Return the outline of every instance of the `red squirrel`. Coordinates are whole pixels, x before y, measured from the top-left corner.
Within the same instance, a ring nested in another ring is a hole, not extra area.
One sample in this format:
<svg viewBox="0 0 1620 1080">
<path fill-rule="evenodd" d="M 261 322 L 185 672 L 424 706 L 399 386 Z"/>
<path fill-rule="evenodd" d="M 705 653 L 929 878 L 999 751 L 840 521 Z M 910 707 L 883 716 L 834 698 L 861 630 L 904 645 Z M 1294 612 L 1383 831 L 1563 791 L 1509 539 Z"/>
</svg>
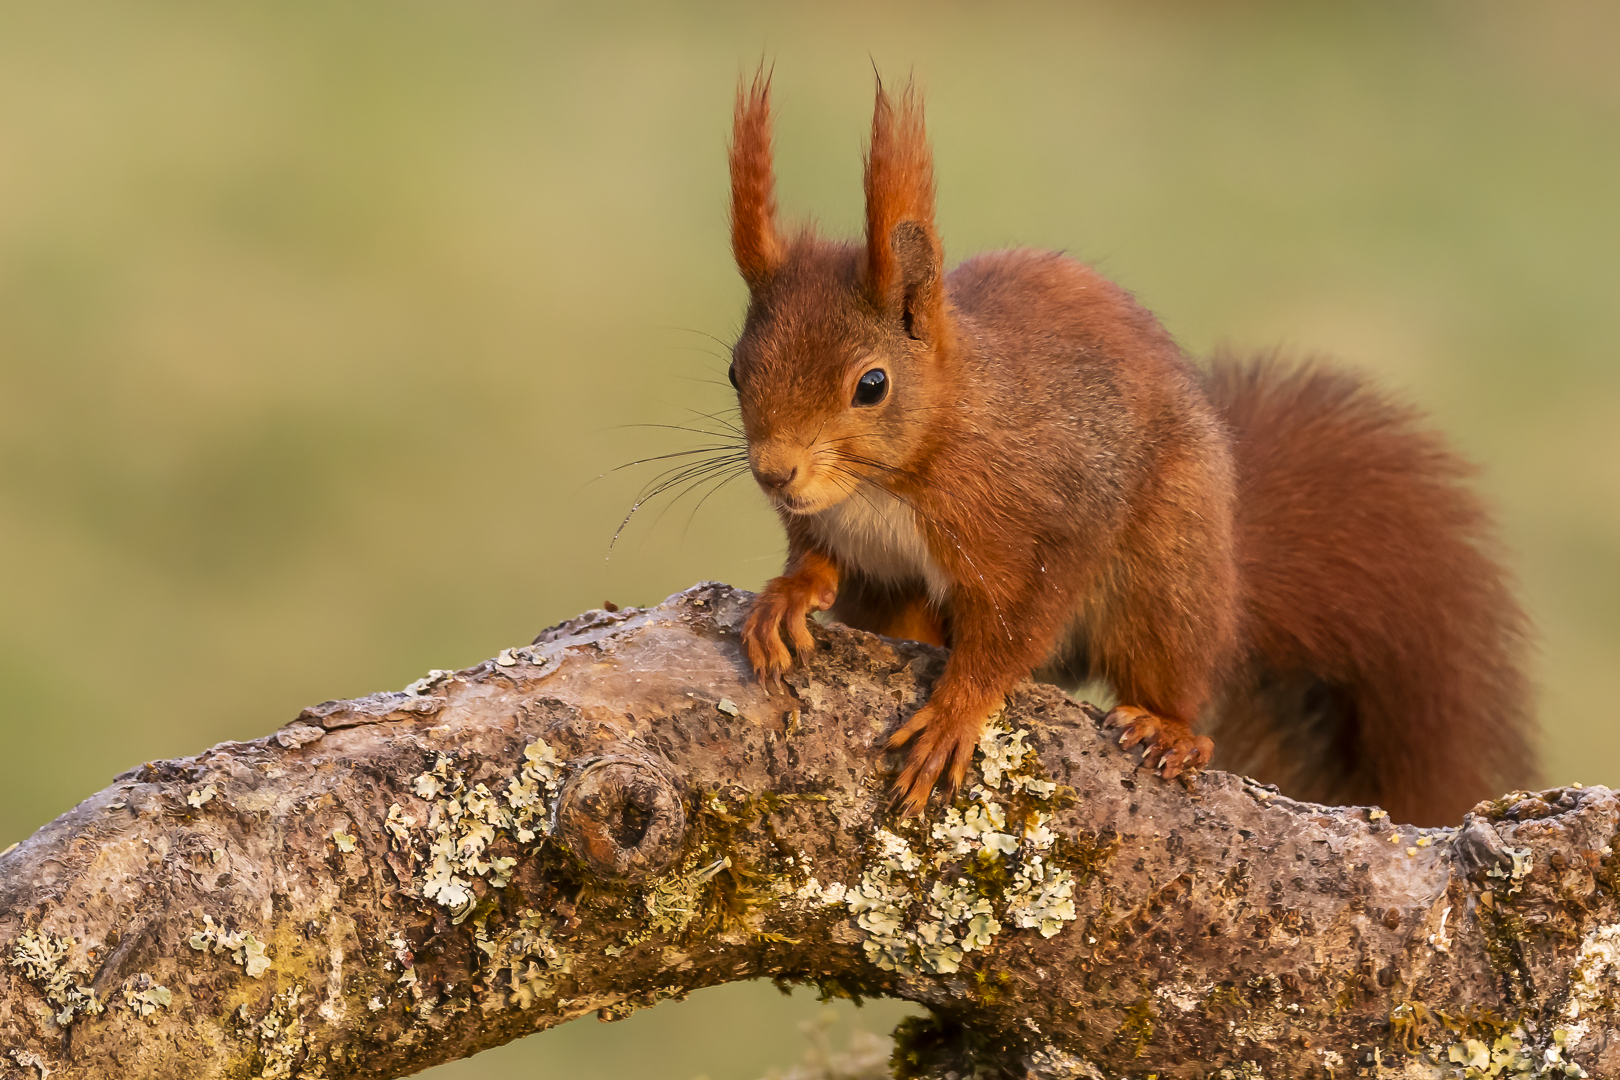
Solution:
<svg viewBox="0 0 1620 1080">
<path fill-rule="evenodd" d="M 1491 522 L 1462 482 L 1470 469 L 1408 408 L 1334 367 L 1222 356 L 1200 372 L 1150 312 L 1093 269 L 1060 254 L 1021 248 L 973 256 L 947 274 L 935 226 L 933 165 L 920 100 L 911 88 L 892 99 L 879 82 L 865 169 L 865 243 L 826 241 L 807 228 L 785 236 L 776 225 L 768 77 L 739 85 L 730 153 L 732 248 L 750 299 L 731 365 L 752 472 L 787 529 L 787 566 L 755 599 L 742 636 L 753 669 L 773 683 L 814 646 L 805 618 L 821 609 L 848 626 L 950 647 L 946 665 L 927 702 L 890 737 L 888 746 L 910 748 L 894 787 L 905 814 L 922 811 L 939 778 L 960 785 L 983 727 L 1015 684 L 1031 675 L 1070 688 L 1100 677 L 1118 694 L 1106 721 L 1165 778 L 1211 762 L 1273 782 L 1297 799 L 1379 805 L 1405 823 L 1454 824 L 1474 801 L 1531 783 L 1535 770 L 1523 660 L 1527 623 L 1492 552 Z"/>
</svg>

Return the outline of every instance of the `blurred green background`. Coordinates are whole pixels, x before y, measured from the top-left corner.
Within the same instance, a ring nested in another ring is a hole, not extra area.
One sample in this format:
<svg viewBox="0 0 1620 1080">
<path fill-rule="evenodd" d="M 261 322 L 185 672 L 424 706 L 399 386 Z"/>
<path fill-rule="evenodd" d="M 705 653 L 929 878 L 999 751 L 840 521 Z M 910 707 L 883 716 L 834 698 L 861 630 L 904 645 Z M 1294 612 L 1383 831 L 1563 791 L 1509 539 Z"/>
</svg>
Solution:
<svg viewBox="0 0 1620 1080">
<path fill-rule="evenodd" d="M 786 215 L 854 233 L 874 63 L 892 78 L 913 70 L 928 92 L 948 256 L 1014 243 L 1067 249 L 1131 287 L 1195 353 L 1222 343 L 1326 352 L 1372 371 L 1428 409 L 1484 471 L 1543 641 L 1538 661 L 1548 780 L 1620 783 L 1620 737 L 1611 684 L 1620 637 L 1620 15 L 1612 3 L 847 3 L 843 4 L 145 3 L 17 1 L 0 6 L 0 848 L 23 836 L 133 764 L 269 732 L 309 703 L 401 686 L 430 668 L 468 665 L 602 600 L 649 603 L 704 577 L 755 587 L 780 565 L 780 530 L 748 483 L 732 484 L 690 517 L 691 501 L 639 514 L 608 561 L 613 531 L 652 469 L 598 475 L 636 457 L 694 446 L 699 437 L 626 423 L 681 424 L 728 403 L 723 345 L 738 327 L 744 295 L 726 250 L 724 145 L 736 75 L 764 55 L 776 62 L 780 197 Z M 709 991 L 611 1026 L 577 1023 L 436 1072 L 436 1077 L 752 1077 L 797 1059 L 812 999 L 747 985 Z M 866 1027 L 887 1030 L 892 1006 L 865 1013 Z"/>
</svg>

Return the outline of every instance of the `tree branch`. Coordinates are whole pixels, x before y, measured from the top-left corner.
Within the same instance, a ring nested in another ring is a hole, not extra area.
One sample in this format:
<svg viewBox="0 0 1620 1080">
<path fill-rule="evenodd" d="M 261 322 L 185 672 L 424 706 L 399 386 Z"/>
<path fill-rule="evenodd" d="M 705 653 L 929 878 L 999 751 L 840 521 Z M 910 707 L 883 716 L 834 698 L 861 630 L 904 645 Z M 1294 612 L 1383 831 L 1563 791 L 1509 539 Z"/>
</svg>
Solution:
<svg viewBox="0 0 1620 1080">
<path fill-rule="evenodd" d="M 1608 789 L 1562 789 L 1480 805 L 1458 830 L 1413 830 L 1365 809 L 1303 805 L 1228 773 L 1161 782 L 1099 733 L 1096 712 L 1045 686 L 1022 685 L 982 742 L 970 788 L 922 822 L 889 816 L 882 737 L 917 707 L 942 664 L 938 651 L 836 627 L 817 628 L 821 648 L 776 697 L 749 677 L 736 637 L 749 594 L 702 584 L 653 609 L 589 613 L 465 672 L 435 672 L 406 691 L 313 707 L 271 737 L 134 769 L 0 858 L 0 1077 L 397 1077 L 591 1013 L 609 1020 L 704 986 L 757 977 L 817 984 L 832 994 L 898 996 L 930 1006 L 934 1018 L 903 1027 L 896 1054 L 905 1075 L 1342 1077 L 1420 1075 L 1567 1075 L 1620 1074 L 1615 1018 L 1620 951 L 1614 844 L 1620 804 Z"/>
</svg>

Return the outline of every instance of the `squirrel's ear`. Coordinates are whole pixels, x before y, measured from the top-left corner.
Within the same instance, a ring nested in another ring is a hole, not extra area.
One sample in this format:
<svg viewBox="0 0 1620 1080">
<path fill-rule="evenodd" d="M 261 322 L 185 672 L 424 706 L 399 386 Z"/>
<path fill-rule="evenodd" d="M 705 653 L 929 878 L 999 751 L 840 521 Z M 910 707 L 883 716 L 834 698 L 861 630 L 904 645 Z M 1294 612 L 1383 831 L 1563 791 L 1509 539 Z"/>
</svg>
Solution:
<svg viewBox="0 0 1620 1080">
<path fill-rule="evenodd" d="M 782 260 L 782 245 L 776 229 L 771 124 L 769 100 L 770 73 L 761 65 L 749 86 L 739 81 L 734 117 L 734 129 L 729 151 L 731 186 L 731 227 L 733 252 L 740 271 L 751 291 L 756 290 L 769 278 Z"/>
<path fill-rule="evenodd" d="M 871 142 L 866 159 L 865 186 L 867 220 L 865 281 L 870 297 L 879 309 L 898 318 L 909 337 L 931 341 L 940 329 L 943 314 L 943 252 L 934 225 L 934 187 L 931 152 L 927 140 L 921 101 L 909 82 L 896 108 L 879 81 L 876 93 Z"/>
</svg>

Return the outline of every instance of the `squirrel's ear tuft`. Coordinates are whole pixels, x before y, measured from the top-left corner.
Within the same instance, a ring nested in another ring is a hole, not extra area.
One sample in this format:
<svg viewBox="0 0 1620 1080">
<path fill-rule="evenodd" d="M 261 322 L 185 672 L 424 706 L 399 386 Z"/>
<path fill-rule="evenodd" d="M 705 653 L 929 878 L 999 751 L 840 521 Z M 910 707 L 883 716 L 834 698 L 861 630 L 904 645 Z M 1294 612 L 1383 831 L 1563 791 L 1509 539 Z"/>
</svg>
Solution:
<svg viewBox="0 0 1620 1080">
<path fill-rule="evenodd" d="M 879 81 L 876 92 L 871 142 L 866 158 L 865 185 L 867 223 L 865 279 L 870 298 L 882 310 L 898 318 L 909 336 L 929 341 L 938 331 L 943 314 L 942 250 L 934 225 L 934 184 L 931 152 L 927 139 L 920 96 L 909 81 L 896 106 Z"/>
<path fill-rule="evenodd" d="M 733 251 L 738 267 L 750 290 L 758 290 L 782 261 L 782 245 L 776 228 L 770 104 L 770 73 L 762 64 L 750 84 L 739 81 L 729 155 L 731 183 L 731 226 Z"/>
</svg>

